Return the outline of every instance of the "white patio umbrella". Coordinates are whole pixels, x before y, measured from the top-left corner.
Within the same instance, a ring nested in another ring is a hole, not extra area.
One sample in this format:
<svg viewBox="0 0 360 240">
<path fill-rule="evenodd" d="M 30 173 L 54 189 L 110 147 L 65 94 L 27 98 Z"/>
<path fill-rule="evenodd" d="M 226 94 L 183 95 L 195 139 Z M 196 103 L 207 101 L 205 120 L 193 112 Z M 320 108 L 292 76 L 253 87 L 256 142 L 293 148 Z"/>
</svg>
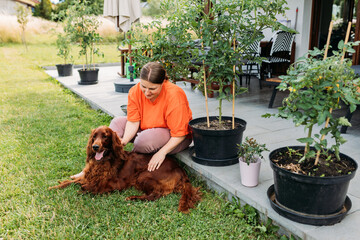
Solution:
<svg viewBox="0 0 360 240">
<path fill-rule="evenodd" d="M 131 29 L 131 24 L 136 21 L 141 17 L 142 13 L 141 14 L 140 0 L 104 0 L 104 4 L 103 15 L 107 18 L 114 22 L 118 30 L 122 32 L 126 32 Z"/>
</svg>

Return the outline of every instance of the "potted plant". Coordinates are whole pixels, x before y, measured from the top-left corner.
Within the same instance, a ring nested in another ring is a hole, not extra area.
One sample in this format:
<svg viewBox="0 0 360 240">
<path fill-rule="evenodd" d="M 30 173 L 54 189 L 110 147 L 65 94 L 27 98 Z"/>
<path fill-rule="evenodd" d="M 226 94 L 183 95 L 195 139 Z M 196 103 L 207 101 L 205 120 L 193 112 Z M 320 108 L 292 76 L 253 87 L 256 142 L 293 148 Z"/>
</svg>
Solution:
<svg viewBox="0 0 360 240">
<path fill-rule="evenodd" d="M 98 75 L 99 69 L 95 67 L 94 60 L 94 55 L 103 56 L 103 55 L 95 45 L 102 39 L 99 34 L 96 32 L 100 24 L 99 20 L 91 14 L 91 8 L 87 5 L 87 1 L 81 1 L 79 2 L 75 1 L 73 5 L 68 8 L 67 12 L 69 19 L 68 31 L 69 31 L 74 42 L 78 42 L 80 47 L 79 55 L 84 56 L 85 60 L 82 69 L 78 70 L 80 77 L 79 84 L 84 85 L 96 84 L 98 81 Z"/>
<path fill-rule="evenodd" d="M 62 64 L 58 64 L 56 65 L 59 77 L 60 76 L 72 76 L 72 68 L 73 70 L 72 57 L 71 52 L 72 48 L 71 46 L 73 42 L 72 41 L 71 28 L 72 30 L 71 18 L 67 16 L 67 11 L 63 10 L 56 14 L 54 13 L 53 12 L 51 16 L 53 21 L 55 21 L 60 22 L 63 28 L 63 32 L 58 34 L 57 37 L 56 44 L 58 51 L 57 50 L 57 55 L 63 59 L 63 63 Z"/>
<path fill-rule="evenodd" d="M 207 116 L 190 121 L 194 139 L 194 148 L 191 156 L 195 162 L 206 165 L 215 166 L 224 166 L 237 163 L 237 144 L 241 143 L 243 133 L 246 127 L 246 121 L 235 117 L 234 110 L 231 117 L 223 115 L 222 103 L 225 99 L 235 101 L 235 96 L 244 92 L 248 89 L 239 87 L 235 83 L 235 68 L 241 71 L 240 61 L 241 57 L 246 57 L 246 53 L 249 47 L 254 41 L 263 38 L 262 31 L 269 27 L 276 30 L 284 26 L 276 21 L 276 15 L 284 13 L 286 0 L 272 1 L 254 1 L 246 0 L 224 1 L 199 1 L 183 0 L 179 1 L 163 1 L 162 7 L 165 16 L 166 12 L 168 25 L 162 26 L 158 21 L 138 30 L 152 29 L 152 33 L 147 36 L 139 37 L 139 33 L 134 30 L 132 39 L 125 40 L 132 45 L 137 45 L 138 51 L 133 51 L 133 55 L 139 67 L 147 61 L 156 61 L 163 62 L 170 77 L 174 81 L 187 78 L 191 69 L 199 72 L 194 82 L 200 82 L 197 86 L 204 91 Z M 207 101 L 208 93 L 217 92 L 219 114 L 215 116 L 209 116 Z M 259 57 L 253 61 L 260 61 Z"/>
<path fill-rule="evenodd" d="M 187 77 L 191 63 L 190 64 L 191 52 L 188 50 L 193 48 L 195 44 L 192 39 L 192 35 L 189 31 L 188 26 L 184 24 L 179 18 L 181 16 L 174 14 L 165 14 L 161 16 L 166 18 L 166 25 L 164 25 L 162 21 L 156 20 L 146 24 L 134 25 L 133 29 L 130 31 L 131 37 L 124 40 L 124 45 L 129 45 L 134 46 L 135 50 L 131 52 L 130 56 L 133 58 L 137 65 L 136 67 L 139 69 L 148 62 L 161 62 L 166 70 L 170 80 L 175 82 Z M 163 1 L 160 6 L 162 12 L 166 12 L 178 5 L 180 1 Z M 146 29 L 147 33 L 144 33 L 144 29 Z"/>
<path fill-rule="evenodd" d="M 64 33 L 65 34 L 58 34 L 57 40 L 56 43 L 58 50 L 57 55 L 63 59 L 64 60 L 63 64 L 58 64 L 56 65 L 59 77 L 60 76 L 72 76 L 72 74 L 73 64 L 69 63 L 69 59 L 70 61 L 72 60 L 71 51 L 71 40 L 68 34 Z"/>
<path fill-rule="evenodd" d="M 277 149 L 270 153 L 270 162 L 274 176 L 274 185 L 269 188 L 268 193 L 273 208 L 282 215 L 297 222 L 316 225 L 329 225 L 341 221 L 351 207 L 351 200 L 346 196 L 349 182 L 354 176 L 357 169 L 356 161 L 348 156 L 340 153 L 339 148 L 346 140 L 341 136 L 339 126 L 344 125 L 351 125 L 345 117 L 332 114 L 334 110 L 341 108 L 342 102 L 350 106 L 351 111 L 356 110 L 356 104 L 360 104 L 360 95 L 357 91 L 360 81 L 353 72 L 350 59 L 344 59 L 345 52 L 355 52 L 351 47 L 356 43 L 345 44 L 342 40 L 339 44 L 339 51 L 334 51 L 332 56 L 326 58 L 327 50 L 316 49 L 309 52 L 309 56 L 301 58 L 289 68 L 286 76 L 282 76 L 282 82 L 277 89 L 282 91 L 289 90 L 289 95 L 284 101 L 277 114 L 265 114 L 264 117 L 273 116 L 293 121 L 296 126 L 304 125 L 306 136 L 297 140 L 306 146 L 289 146 Z M 329 136 L 335 142 L 329 147 Z"/>
<path fill-rule="evenodd" d="M 262 151 L 269 151 L 264 144 L 259 144 L 254 138 L 250 138 L 246 137 L 244 142 L 238 145 L 238 155 L 239 159 L 240 171 L 241 182 L 243 186 L 250 187 L 254 187 L 258 185 L 261 162 L 261 159 L 265 159 L 262 155 Z"/>
<path fill-rule="evenodd" d="M 192 129 L 194 142 L 194 153 L 192 153 L 192 157 L 195 162 L 206 165 L 215 166 L 224 166 L 234 164 L 238 162 L 237 150 L 237 145 L 241 143 L 243 133 L 246 127 L 246 121 L 239 118 L 235 118 L 235 96 L 244 93 L 248 89 L 237 86 L 235 77 L 237 71 L 241 71 L 241 58 L 245 57 L 249 47 L 255 41 L 263 38 L 262 31 L 267 28 L 272 28 L 276 30 L 284 26 L 278 23 L 275 16 L 279 14 L 283 14 L 285 9 L 285 1 L 259 1 L 238 0 L 234 1 L 205 1 L 205 6 L 198 2 L 190 4 L 183 12 L 192 13 L 192 15 L 185 14 L 183 21 L 187 23 L 200 41 L 201 46 L 197 55 L 202 64 L 204 74 L 201 79 L 205 95 L 205 101 L 207 116 L 205 117 L 193 119 L 189 124 Z M 207 95 L 208 91 L 212 91 L 217 92 L 218 107 L 218 112 L 217 116 L 209 116 L 207 101 Z M 223 110 L 222 103 L 226 100 L 232 100 L 233 104 L 233 109 L 232 116 L 223 116 Z M 253 61 L 260 61 L 259 57 Z"/>
</svg>

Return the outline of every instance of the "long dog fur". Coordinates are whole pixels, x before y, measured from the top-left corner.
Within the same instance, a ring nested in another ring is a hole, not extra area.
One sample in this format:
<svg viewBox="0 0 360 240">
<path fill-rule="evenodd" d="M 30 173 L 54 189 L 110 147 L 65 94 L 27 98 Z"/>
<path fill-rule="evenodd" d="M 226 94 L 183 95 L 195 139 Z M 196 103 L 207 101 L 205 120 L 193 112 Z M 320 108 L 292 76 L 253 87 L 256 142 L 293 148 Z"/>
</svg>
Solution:
<svg viewBox="0 0 360 240">
<path fill-rule="evenodd" d="M 152 155 L 132 153 L 124 151 L 119 138 L 116 133 L 106 126 L 101 126 L 91 132 L 87 146 L 87 153 L 86 164 L 84 170 L 84 175 L 71 180 L 61 181 L 59 185 L 48 188 L 51 189 L 64 188 L 72 184 L 80 184 L 83 191 L 85 191 L 96 194 L 111 192 L 115 190 L 122 190 L 133 187 L 145 193 L 139 196 L 130 196 L 126 200 L 147 200 L 152 201 L 172 193 L 181 193 L 178 210 L 187 214 L 190 208 L 194 208 L 196 203 L 201 200 L 201 194 L 198 189 L 192 186 L 186 173 L 173 159 L 167 156 L 159 169 L 149 172 L 147 168 Z M 100 155 L 101 159 L 97 160 Z"/>
</svg>

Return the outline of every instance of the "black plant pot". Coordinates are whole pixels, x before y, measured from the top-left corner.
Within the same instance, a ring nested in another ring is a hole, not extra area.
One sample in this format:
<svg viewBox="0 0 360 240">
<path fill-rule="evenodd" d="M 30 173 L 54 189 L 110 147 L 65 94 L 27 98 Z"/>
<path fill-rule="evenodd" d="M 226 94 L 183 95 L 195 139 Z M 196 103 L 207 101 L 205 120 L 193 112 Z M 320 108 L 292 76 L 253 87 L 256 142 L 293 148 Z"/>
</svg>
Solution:
<svg viewBox="0 0 360 240">
<path fill-rule="evenodd" d="M 210 166 L 226 166 L 238 163 L 238 159 L 237 152 L 238 149 L 237 144 L 240 144 L 246 127 L 246 121 L 235 117 L 235 122 L 240 123 L 241 127 L 229 130 L 205 130 L 193 127 L 194 124 L 202 122 L 206 122 L 206 117 L 201 118 L 197 118 L 190 121 L 189 124 L 192 130 L 194 143 L 194 147 L 192 153 L 191 151 L 192 159 L 199 164 Z M 223 117 L 223 120 L 231 120 L 231 117 Z M 218 118 L 214 116 L 210 117 L 210 121 Z"/>
<path fill-rule="evenodd" d="M 72 74 L 73 64 L 58 64 L 56 65 L 58 73 L 58 74 L 60 77 L 67 76 L 72 76 Z"/>
<path fill-rule="evenodd" d="M 332 225 L 339 222 L 344 218 L 351 207 L 351 200 L 346 196 L 350 180 L 354 177 L 357 167 L 357 163 L 353 159 L 346 155 L 340 153 L 340 156 L 350 161 L 355 167 L 355 171 L 347 175 L 332 177 L 324 177 L 308 176 L 294 173 L 285 169 L 278 167 L 272 160 L 274 155 L 278 153 L 287 151 L 288 147 L 284 147 L 272 151 L 269 156 L 271 168 L 273 169 L 274 183 L 268 190 L 268 197 L 273 208 L 281 215 L 294 221 L 306 224 L 317 225 Z M 291 146 L 292 149 L 304 149 L 304 146 Z"/>
<path fill-rule="evenodd" d="M 95 69 L 84 69 L 86 70 L 80 69 L 78 70 L 80 77 L 80 81 L 77 83 L 81 85 L 86 85 L 97 84 L 98 82 L 98 75 L 99 69 L 97 68 Z"/>
</svg>

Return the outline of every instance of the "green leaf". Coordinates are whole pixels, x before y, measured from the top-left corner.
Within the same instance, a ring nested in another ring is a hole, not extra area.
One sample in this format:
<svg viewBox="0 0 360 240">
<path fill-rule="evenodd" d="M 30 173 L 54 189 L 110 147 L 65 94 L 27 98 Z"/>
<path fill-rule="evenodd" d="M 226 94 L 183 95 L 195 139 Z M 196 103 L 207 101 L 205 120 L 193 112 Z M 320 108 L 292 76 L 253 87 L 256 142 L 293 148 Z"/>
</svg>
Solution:
<svg viewBox="0 0 360 240">
<path fill-rule="evenodd" d="M 339 143 L 342 144 L 346 143 L 348 141 L 346 139 L 340 136 L 338 139 Z"/>
<path fill-rule="evenodd" d="M 351 126 L 351 124 L 348 120 L 348 119 L 344 117 L 340 117 L 338 120 L 339 124 L 343 126 Z"/>
<path fill-rule="evenodd" d="M 261 115 L 261 117 L 265 118 L 269 118 L 274 115 L 271 115 L 273 114 L 268 113 Z"/>
<path fill-rule="evenodd" d="M 357 106 L 358 105 L 352 104 L 350 104 L 350 112 L 354 112 L 356 110 Z"/>
<path fill-rule="evenodd" d="M 325 135 L 327 135 L 331 130 L 331 128 L 324 128 L 320 130 L 320 134 Z"/>
<path fill-rule="evenodd" d="M 310 137 L 305 137 L 307 138 L 299 138 L 296 140 L 302 143 L 307 143 L 312 144 L 314 140 L 314 139 Z"/>
<path fill-rule="evenodd" d="M 260 230 L 262 233 L 266 233 L 267 229 L 264 225 L 259 226 L 255 227 Z"/>
<path fill-rule="evenodd" d="M 344 47 L 344 42 L 342 39 L 338 44 L 338 49 L 343 49 Z"/>
<path fill-rule="evenodd" d="M 349 48 L 348 50 L 347 48 L 347 52 L 351 53 L 355 53 L 356 52 L 353 48 Z"/>
<path fill-rule="evenodd" d="M 317 121 L 318 125 L 322 125 L 325 121 L 327 116 L 325 112 L 321 112 L 320 114 L 319 112 L 318 123 Z"/>
<path fill-rule="evenodd" d="M 356 104 L 358 101 L 350 95 L 349 94 L 345 94 L 344 96 L 346 100 L 347 100 L 349 104 Z"/>
</svg>

